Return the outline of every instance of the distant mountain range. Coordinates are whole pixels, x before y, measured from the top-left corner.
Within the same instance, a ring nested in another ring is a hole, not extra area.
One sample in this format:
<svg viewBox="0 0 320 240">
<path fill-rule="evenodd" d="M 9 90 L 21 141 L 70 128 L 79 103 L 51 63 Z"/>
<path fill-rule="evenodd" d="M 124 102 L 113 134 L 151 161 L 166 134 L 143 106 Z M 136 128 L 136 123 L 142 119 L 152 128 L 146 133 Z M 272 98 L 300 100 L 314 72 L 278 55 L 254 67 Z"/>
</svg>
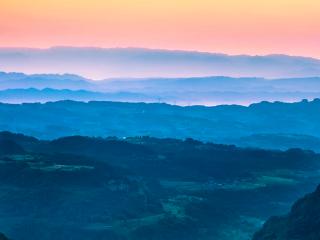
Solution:
<svg viewBox="0 0 320 240">
<path fill-rule="evenodd" d="M 70 100 L 87 102 L 90 101 L 110 101 L 133 102 L 156 102 L 158 98 L 153 98 L 143 94 L 127 92 L 122 92 L 108 93 L 98 92 L 83 90 L 73 90 L 63 89 L 59 90 L 55 89 L 47 88 L 41 90 L 33 88 L 27 89 L 16 89 L 0 90 L 0 102 L 5 103 L 13 103 L 17 104 L 22 103 L 34 103 L 38 102 L 43 103 L 48 102 L 52 102 L 64 100 Z"/>
<path fill-rule="evenodd" d="M 66 74 L 62 75 L 44 74 L 28 75 L 21 73 L 10 73 L 0 72 L 0 101 L 9 103 L 36 102 L 40 102 L 64 100 L 79 100 L 83 101 L 102 100 L 110 101 L 145 102 L 162 102 L 180 105 L 204 105 L 237 104 L 247 105 L 262 101 L 273 101 L 294 102 L 303 99 L 312 99 L 320 97 L 320 78 L 316 77 L 310 78 L 302 78 L 280 79 L 270 80 L 262 78 L 240 78 L 222 77 L 166 78 L 124 79 L 112 79 L 101 81 L 95 81 L 75 75 Z"/>
<path fill-rule="evenodd" d="M 0 130 L 7 130 L 15 132 L 19 132 L 40 138 L 49 139 L 70 135 L 100 136 L 104 137 L 109 136 L 125 137 L 134 136 L 150 136 L 157 137 L 186 138 L 190 137 L 201 140 L 222 143 L 235 144 L 246 147 L 257 147 L 275 149 L 285 149 L 299 147 L 319 151 L 320 137 L 320 99 L 309 102 L 305 101 L 294 103 L 284 103 L 278 102 L 274 103 L 264 102 L 247 107 L 236 105 L 211 107 L 197 106 L 185 107 L 163 104 L 129 103 L 111 102 L 91 102 L 87 103 L 70 101 L 64 101 L 41 104 L 37 103 L 16 105 L 8 104 L 0 104 Z"/>
<path fill-rule="evenodd" d="M 91 81 L 77 75 L 67 74 L 60 75 L 58 74 L 38 74 L 28 75 L 23 73 L 11 72 L 13 73 L 0 72 L 0 90 L 8 89 L 31 88 L 43 89 L 44 88 L 67 89 L 74 90 L 87 89 L 91 89 L 92 85 Z"/>
<path fill-rule="evenodd" d="M 129 102 L 135 102 L 156 103 L 163 102 L 181 105 L 206 105 L 229 104 L 240 104 L 247 105 L 254 102 L 259 102 L 264 100 L 273 101 L 275 100 L 289 102 L 299 101 L 301 99 L 314 99 L 320 96 L 320 93 L 282 92 L 284 93 L 256 92 L 241 93 L 237 92 L 208 92 L 200 94 L 190 92 L 186 93 L 156 93 L 152 94 L 136 92 L 116 91 L 118 92 L 101 92 L 82 90 L 55 89 L 49 88 L 41 89 L 29 88 L 27 89 L 14 89 L 0 90 L 0 102 L 5 103 L 32 103 L 39 102 L 43 103 L 48 102 L 66 100 L 82 101 L 86 102 L 93 101 L 106 101 Z"/>
<path fill-rule="evenodd" d="M 4 71 L 20 71 L 28 73 L 72 73 L 96 79 L 132 77 L 142 78 L 149 77 L 163 77 L 167 78 L 172 77 L 209 76 L 255 77 L 276 78 L 309 77 L 320 76 L 320 60 L 311 58 L 282 55 L 251 56 L 245 55 L 240 55 L 234 56 L 221 54 L 197 52 L 126 48 L 105 49 L 101 48 L 54 47 L 49 49 L 34 49 L 0 48 L 0 68 Z"/>
</svg>

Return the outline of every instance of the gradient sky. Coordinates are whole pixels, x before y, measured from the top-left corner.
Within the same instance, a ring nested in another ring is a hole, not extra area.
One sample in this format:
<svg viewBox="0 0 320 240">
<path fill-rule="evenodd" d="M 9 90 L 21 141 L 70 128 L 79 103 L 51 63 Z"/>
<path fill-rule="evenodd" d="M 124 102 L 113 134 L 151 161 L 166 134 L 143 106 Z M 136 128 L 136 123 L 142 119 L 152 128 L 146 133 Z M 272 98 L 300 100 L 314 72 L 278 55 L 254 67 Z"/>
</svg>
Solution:
<svg viewBox="0 0 320 240">
<path fill-rule="evenodd" d="M 128 47 L 139 47 L 169 49 L 193 50 L 237 54 L 261 54 L 280 53 L 309 56 L 320 58 L 320 0 L 314 0 L 16 0 L 15 0 L 0 0 L 0 47 L 33 47 L 44 48 L 61 45 L 66 46 Z"/>
</svg>

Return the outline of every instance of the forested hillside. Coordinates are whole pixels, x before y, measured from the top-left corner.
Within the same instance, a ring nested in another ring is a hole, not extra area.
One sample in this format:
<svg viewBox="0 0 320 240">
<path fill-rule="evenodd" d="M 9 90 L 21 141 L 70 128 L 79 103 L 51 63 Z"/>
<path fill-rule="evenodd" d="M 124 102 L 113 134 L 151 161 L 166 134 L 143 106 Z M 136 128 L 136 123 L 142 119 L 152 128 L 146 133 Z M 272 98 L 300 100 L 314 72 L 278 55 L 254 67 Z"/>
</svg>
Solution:
<svg viewBox="0 0 320 240">
<path fill-rule="evenodd" d="M 254 236 L 253 240 L 293 240 L 291 239 L 300 240 L 313 240 L 320 239 L 320 186 L 312 193 L 307 195 L 303 198 L 299 199 L 293 206 L 289 214 L 283 216 L 270 218 L 264 225 L 262 229 L 258 232 Z"/>
<path fill-rule="evenodd" d="M 26 235 L 32 240 L 61 239 L 89 239 L 128 240 L 167 239 L 172 240 L 191 239 L 247 240 L 270 215 L 277 215 L 286 213 L 293 201 L 316 186 L 319 181 L 320 156 L 312 152 L 295 149 L 284 151 L 274 151 L 237 148 L 233 146 L 204 143 L 191 139 L 184 140 L 143 137 L 135 137 L 120 139 L 114 137 L 104 138 L 95 138 L 76 136 L 62 138 L 50 141 L 46 141 L 2 131 L 0 135 L 0 209 L 1 215 L 0 222 L 1 230 L 14 240 L 24 240 Z"/>
<path fill-rule="evenodd" d="M 43 104 L 36 103 L 28 104 L 0 104 L 0 130 L 6 130 L 17 132 L 44 139 L 52 139 L 65 136 L 77 135 L 107 137 L 111 136 L 124 137 L 137 136 L 166 137 L 183 139 L 189 137 L 203 141 L 233 144 L 265 148 L 273 148 L 286 149 L 299 147 L 319 151 L 320 125 L 320 100 L 316 99 L 312 101 L 303 101 L 295 103 L 287 103 L 277 102 L 273 103 L 263 102 L 246 107 L 235 105 L 225 105 L 213 107 L 198 106 L 182 107 L 173 105 L 161 104 L 106 102 L 77 102 L 71 101 L 51 102 Z"/>
</svg>

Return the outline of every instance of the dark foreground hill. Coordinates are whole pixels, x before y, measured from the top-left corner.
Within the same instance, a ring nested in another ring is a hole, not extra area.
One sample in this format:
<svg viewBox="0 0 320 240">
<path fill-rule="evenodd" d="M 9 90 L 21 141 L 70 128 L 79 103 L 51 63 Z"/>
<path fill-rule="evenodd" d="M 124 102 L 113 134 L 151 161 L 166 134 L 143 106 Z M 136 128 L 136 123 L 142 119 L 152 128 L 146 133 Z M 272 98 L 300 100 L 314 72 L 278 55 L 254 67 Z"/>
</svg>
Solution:
<svg viewBox="0 0 320 240">
<path fill-rule="evenodd" d="M 0 104 L 0 130 L 7 130 L 15 132 L 19 132 L 44 139 L 51 139 L 71 135 L 99 136 L 103 137 L 110 136 L 124 137 L 136 136 L 168 137 L 181 139 L 190 137 L 204 141 L 211 141 L 232 144 L 239 144 L 243 146 L 251 146 L 286 149 L 301 146 L 306 149 L 319 150 L 320 126 L 320 99 L 312 101 L 305 101 L 294 103 L 285 103 L 277 102 L 273 103 L 263 102 L 246 107 L 235 105 L 225 105 L 214 107 L 195 106 L 185 107 L 163 104 L 128 103 L 110 102 L 91 102 L 87 103 L 70 101 L 64 101 L 41 104 L 37 103 L 16 105 L 12 104 Z"/>
<path fill-rule="evenodd" d="M 8 239 L 4 234 L 0 233 L 0 240 L 8 240 Z"/>
<path fill-rule="evenodd" d="M 315 187 L 319 181 L 320 156 L 312 152 L 295 149 L 284 151 L 274 151 L 251 149 L 243 149 L 233 146 L 204 143 L 190 139 L 185 140 L 138 137 L 119 139 L 114 137 L 104 138 L 95 138 L 76 136 L 47 141 L 3 131 L 0 135 L 0 229 L 13 240 L 64 240 L 68 239 L 91 240 L 207 240 L 211 239 L 228 240 L 248 240 L 260 226 L 262 222 L 272 215 L 277 215 L 286 213 L 293 201 Z"/>
<path fill-rule="evenodd" d="M 253 239 L 257 240 L 315 240 L 320 239 L 320 185 L 316 191 L 312 193 L 307 195 L 303 198 L 297 201 L 293 206 L 289 214 L 285 216 L 277 217 L 273 217 L 268 220 L 260 231 L 256 233 Z"/>
</svg>

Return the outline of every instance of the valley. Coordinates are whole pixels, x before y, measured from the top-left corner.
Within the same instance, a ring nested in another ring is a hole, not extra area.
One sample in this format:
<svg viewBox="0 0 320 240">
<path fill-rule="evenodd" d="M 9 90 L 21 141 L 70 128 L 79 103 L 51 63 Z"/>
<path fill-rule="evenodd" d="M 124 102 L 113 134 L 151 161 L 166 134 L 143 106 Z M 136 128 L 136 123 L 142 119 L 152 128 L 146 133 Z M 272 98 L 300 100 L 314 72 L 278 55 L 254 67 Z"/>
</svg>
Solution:
<svg viewBox="0 0 320 240">
<path fill-rule="evenodd" d="M 284 151 L 276 151 L 238 148 L 234 146 L 199 142 L 192 139 L 181 140 L 144 137 L 134 137 L 126 139 L 110 138 L 93 138 L 77 136 L 61 138 L 50 141 L 2 131 L 0 135 L 0 175 L 1 183 L 0 190 L 1 230 L 13 239 L 22 240 L 27 236 L 35 240 L 49 239 L 53 236 L 62 239 L 76 238 L 82 239 L 150 239 L 150 235 L 154 239 L 230 239 L 245 240 L 252 237 L 254 233 L 270 215 L 277 215 L 286 213 L 295 199 L 313 189 L 319 183 L 320 175 L 320 156 L 312 152 L 295 149 Z"/>
</svg>

